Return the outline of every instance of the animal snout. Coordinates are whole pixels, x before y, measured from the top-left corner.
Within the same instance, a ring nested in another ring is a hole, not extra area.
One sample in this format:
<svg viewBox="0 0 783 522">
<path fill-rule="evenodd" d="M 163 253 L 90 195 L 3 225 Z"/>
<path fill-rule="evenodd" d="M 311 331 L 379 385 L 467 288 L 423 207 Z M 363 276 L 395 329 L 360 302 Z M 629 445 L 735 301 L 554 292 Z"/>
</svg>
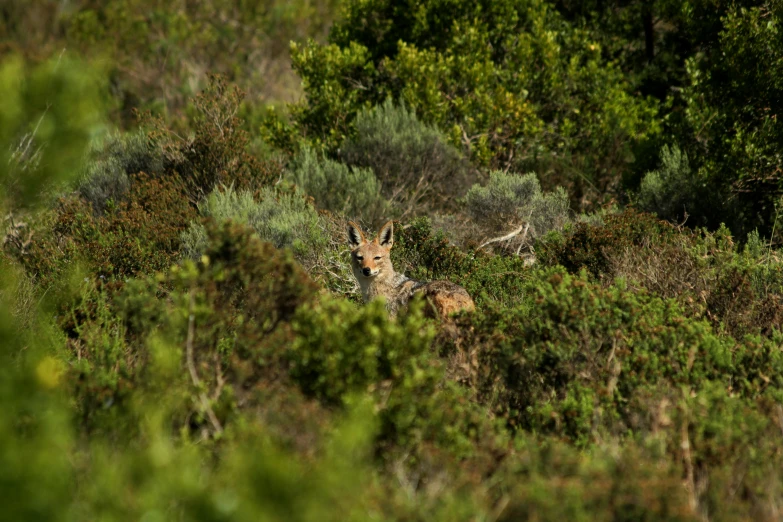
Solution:
<svg viewBox="0 0 783 522">
<path fill-rule="evenodd" d="M 371 268 L 367 267 L 365 267 L 362 269 L 362 273 L 366 276 L 370 276 L 371 274 Z"/>
</svg>

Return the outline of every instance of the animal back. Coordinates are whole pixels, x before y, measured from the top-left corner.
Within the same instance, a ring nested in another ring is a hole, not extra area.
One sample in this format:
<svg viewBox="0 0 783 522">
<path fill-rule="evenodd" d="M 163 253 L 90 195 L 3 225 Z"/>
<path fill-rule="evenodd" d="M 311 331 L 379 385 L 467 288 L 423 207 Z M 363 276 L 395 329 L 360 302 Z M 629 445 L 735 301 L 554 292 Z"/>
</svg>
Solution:
<svg viewBox="0 0 783 522">
<path fill-rule="evenodd" d="M 465 289 L 458 285 L 444 280 L 440 280 L 421 284 L 413 290 L 414 294 L 422 294 L 431 306 L 430 312 L 437 316 L 444 318 L 455 312 L 462 311 L 471 311 L 475 309 L 475 305 L 472 299 Z"/>
</svg>

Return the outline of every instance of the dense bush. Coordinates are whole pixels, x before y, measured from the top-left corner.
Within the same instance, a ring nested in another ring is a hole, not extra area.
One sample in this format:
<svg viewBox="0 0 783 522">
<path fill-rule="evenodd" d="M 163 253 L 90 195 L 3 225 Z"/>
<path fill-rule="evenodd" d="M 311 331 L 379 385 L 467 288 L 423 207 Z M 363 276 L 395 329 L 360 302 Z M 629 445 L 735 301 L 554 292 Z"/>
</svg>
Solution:
<svg viewBox="0 0 783 522">
<path fill-rule="evenodd" d="M 37 234 L 26 252 L 19 253 L 22 261 L 32 273 L 46 283 L 67 272 L 69 266 L 79 259 L 87 260 L 95 274 L 121 280 L 132 275 L 147 273 L 166 268 L 179 256 L 180 235 L 197 214 L 188 202 L 187 193 L 180 179 L 174 176 L 151 177 L 145 174 L 137 174 L 133 179 L 125 199 L 107 208 L 103 215 L 95 215 L 91 204 L 79 198 L 68 196 L 59 201 L 52 218 L 41 224 L 42 230 Z"/>
<path fill-rule="evenodd" d="M 776 201 L 780 194 L 781 154 L 776 150 L 782 136 L 779 120 L 781 93 L 780 69 L 775 65 L 783 44 L 779 30 L 782 14 L 780 3 L 775 1 L 757 1 L 719 2 L 700 0 L 687 3 L 664 1 L 605 2 L 601 1 L 574 2 L 568 0 L 557 2 L 557 9 L 572 21 L 590 29 L 591 35 L 602 43 L 604 54 L 614 59 L 640 89 L 666 101 L 666 141 L 687 153 L 692 173 L 681 178 L 676 195 L 673 188 L 664 189 L 661 195 L 670 194 L 675 202 L 690 202 L 690 223 L 701 226 L 706 223 L 713 229 L 725 222 L 738 237 L 758 228 L 767 236 L 774 226 Z M 638 178 L 628 186 L 636 189 Z"/>
<path fill-rule="evenodd" d="M 242 127 L 243 121 L 238 115 L 243 93 L 237 86 L 229 86 L 224 77 L 212 75 L 207 87 L 193 99 L 195 114 L 193 120 L 194 133 L 191 138 L 183 139 L 160 119 L 147 115 L 141 120 L 152 128 L 150 136 L 157 146 L 164 150 L 169 162 L 166 170 L 175 172 L 184 182 L 192 202 L 197 203 L 220 184 L 232 184 L 236 187 L 252 190 L 276 180 L 282 175 L 282 166 L 273 159 L 262 161 L 248 151 L 249 135 Z"/>
<path fill-rule="evenodd" d="M 346 137 L 357 136 L 355 118 L 362 111 L 391 97 L 402 101 L 424 121 L 445 131 L 453 144 L 461 146 L 477 163 L 497 167 L 515 166 L 516 170 L 542 169 L 542 180 L 575 189 L 575 198 L 591 190 L 593 201 L 599 192 L 614 187 L 633 158 L 635 147 L 659 132 L 654 104 L 630 94 L 621 72 L 601 58 L 599 47 L 584 33 L 567 25 L 547 4 L 532 2 L 487 2 L 476 5 L 463 2 L 425 2 L 416 11 L 381 0 L 372 2 L 350 2 L 344 5 L 342 16 L 330 32 L 331 45 L 321 46 L 312 42 L 292 48 L 294 67 L 302 77 L 307 100 L 292 107 L 293 130 L 309 141 L 337 151 Z M 292 138 L 279 121 L 272 125 L 276 141 L 283 143 Z"/>
<path fill-rule="evenodd" d="M 339 162 L 323 157 L 319 158 L 317 153 L 309 147 L 304 147 L 294 159 L 291 169 L 291 178 L 304 192 L 313 197 L 319 207 L 357 219 L 361 219 L 372 223 L 387 219 L 393 210 L 386 199 L 381 193 L 381 186 L 372 169 L 359 167 L 349 167 Z"/>
<path fill-rule="evenodd" d="M 145 133 L 137 132 L 133 134 L 123 135 L 119 134 L 107 137 L 106 142 L 94 144 L 84 173 L 78 187 L 79 193 L 93 208 L 99 214 L 103 214 L 109 206 L 115 206 L 125 198 L 130 188 L 130 176 L 141 173 L 155 174 L 164 171 L 164 161 L 161 150 L 150 143 Z"/>
<path fill-rule="evenodd" d="M 201 216 L 212 218 L 219 223 L 226 221 L 249 225 L 262 240 L 270 242 L 278 248 L 289 247 L 302 256 L 317 252 L 326 247 L 327 239 L 323 233 L 317 212 L 300 193 L 280 193 L 272 188 L 264 188 L 256 197 L 248 191 L 236 191 L 229 186 L 215 191 L 198 206 Z M 186 256 L 198 261 L 207 246 L 206 226 L 193 223 L 183 235 L 183 249 Z"/>
<path fill-rule="evenodd" d="M 710 43 L 704 46 L 704 52 L 693 55 L 687 62 L 689 82 L 683 95 L 688 104 L 687 124 L 695 142 L 690 156 L 699 160 L 699 178 L 720 190 L 722 199 L 732 201 L 734 207 L 729 215 L 715 216 L 710 224 L 716 227 L 721 221 L 730 224 L 735 233 L 743 235 L 757 228 L 767 234 L 771 233 L 776 217 L 775 201 L 781 196 L 781 173 L 783 157 L 778 146 L 783 138 L 783 125 L 778 117 L 783 99 L 783 76 L 776 62 L 783 51 L 783 37 L 778 29 L 783 20 L 783 5 L 775 1 L 749 3 L 745 5 L 725 4 L 716 12 L 710 2 L 698 3 L 689 22 L 694 31 Z M 696 17 L 703 12 L 712 25 Z"/>
<path fill-rule="evenodd" d="M 574 274 L 584 268 L 597 277 L 612 277 L 610 257 L 629 249 L 638 249 L 650 243 L 665 243 L 676 235 L 676 230 L 671 224 L 657 219 L 653 216 L 632 210 L 626 210 L 620 213 L 605 216 L 604 223 L 596 224 L 581 222 L 575 224 L 561 234 L 554 234 L 540 241 L 536 249 L 539 259 L 548 265 L 561 265 Z"/>
<path fill-rule="evenodd" d="M 659 170 L 648 172 L 642 180 L 638 196 L 638 207 L 642 210 L 656 214 L 662 219 L 679 222 L 685 221 L 685 216 L 695 215 L 696 220 L 702 220 L 707 213 L 706 209 L 711 203 L 715 203 L 706 184 L 698 182 L 697 175 L 691 170 L 687 154 L 683 152 L 676 145 L 670 148 L 665 146 L 661 151 L 661 166 Z"/>
<path fill-rule="evenodd" d="M 458 319 L 458 333 L 438 337 L 439 350 L 450 358 L 453 377 L 471 387 L 477 398 L 503 415 L 512 430 L 531 431 L 548 441 L 548 434 L 581 447 L 605 447 L 608 441 L 623 441 L 620 447 L 634 447 L 630 440 L 644 441 L 648 449 L 681 465 L 686 481 L 684 490 L 692 504 L 709 513 L 732 512 L 728 519 L 742 516 L 738 513 L 765 513 L 762 518 L 773 520 L 771 498 L 780 494 L 778 473 L 765 477 L 763 472 L 740 481 L 742 490 L 764 492 L 741 506 L 728 498 L 740 469 L 773 470 L 761 462 L 778 462 L 779 452 L 767 440 L 776 423 L 771 404 L 777 404 L 783 371 L 783 360 L 778 349 L 779 333 L 771 340 L 749 338 L 739 341 L 719 333 L 707 321 L 690 319 L 678 303 L 619 285 L 605 286 L 590 282 L 587 275 L 572 276 L 557 268 L 532 273 L 522 295 L 522 303 L 514 307 L 485 306 L 478 313 Z"/>
<path fill-rule="evenodd" d="M 105 143 L 97 142 L 84 167 L 76 194 L 64 196 L 50 215 L 37 221 L 30 241 L 21 248 L 16 240 L 6 250 L 22 260 L 32 273 L 47 283 L 78 259 L 86 258 L 95 272 L 105 277 L 123 279 L 128 276 L 152 272 L 166 268 L 180 255 L 181 235 L 196 216 L 198 202 L 222 182 L 246 190 L 260 188 L 282 174 L 282 167 L 276 159 L 260 161 L 246 150 L 248 136 L 240 128 L 236 114 L 241 94 L 235 89 L 229 89 L 224 80 L 214 77 L 211 87 L 196 99 L 197 114 L 194 139 L 183 141 L 159 119 L 142 118 L 151 128 L 150 133 L 106 138 Z"/>
<path fill-rule="evenodd" d="M 249 226 L 262 241 L 267 241 L 279 248 L 291 249 L 295 257 L 310 273 L 318 281 L 337 293 L 348 294 L 353 293 L 357 285 L 346 261 L 348 245 L 344 235 L 344 221 L 318 212 L 303 194 L 295 191 L 289 192 L 266 187 L 254 194 L 247 191 L 237 191 L 230 187 L 224 187 L 213 192 L 206 200 L 199 204 L 199 213 L 208 221 L 194 222 L 181 235 L 183 256 L 198 261 L 207 246 L 207 223 L 210 220 L 219 224 L 228 221 Z"/>
<path fill-rule="evenodd" d="M 759 375 L 746 379 L 731 378 L 732 343 L 713 334 L 707 322 L 683 321 L 683 312 L 677 305 L 648 295 L 632 293 L 619 287 L 604 288 L 590 283 L 583 277 L 574 277 L 555 269 L 539 275 L 526 288 L 527 297 L 536 305 L 527 312 L 518 310 L 490 313 L 485 320 L 505 327 L 499 331 L 481 324 L 476 332 L 486 332 L 480 355 L 486 358 L 481 368 L 486 372 L 487 395 L 508 411 L 511 424 L 538 432 L 554 430 L 584 444 L 591 434 L 607 430 L 606 435 L 617 435 L 643 427 L 633 425 L 635 413 L 626 409 L 637 392 L 669 380 L 672 387 L 687 385 L 697 388 L 701 382 L 723 379 L 726 385 L 734 381 L 738 393 L 746 392 L 740 387 L 746 383 L 751 388 L 745 393 L 756 393 L 765 386 Z M 768 356 L 777 359 L 770 345 L 765 345 Z M 783 369 L 772 363 L 776 375 Z"/>
<path fill-rule="evenodd" d="M 457 150 L 447 143 L 447 138 L 442 132 L 421 122 L 405 105 L 396 106 L 388 98 L 383 104 L 357 114 L 355 122 L 356 134 L 340 146 L 339 155 L 346 164 L 371 168 L 381 183 L 383 194 L 397 211 L 397 217 L 404 217 L 438 209 L 454 209 L 455 198 L 462 196 L 474 175 L 470 166 Z"/>
<path fill-rule="evenodd" d="M 780 305 L 783 292 L 783 267 L 777 257 L 772 258 L 769 245 L 761 245 L 756 233 L 743 249 L 735 245 L 727 229 L 723 228 L 714 233 L 683 230 L 647 214 L 627 210 L 621 213 L 606 215 L 603 224 L 578 223 L 561 234 L 551 235 L 538 242 L 536 248 L 538 259 L 546 264 L 563 266 L 573 274 L 585 269 L 606 284 L 610 284 L 619 276 L 641 291 L 650 291 L 662 297 L 678 299 L 690 313 L 697 317 L 704 317 L 725 328 L 738 339 L 749 333 L 769 334 L 783 327 L 783 310 Z"/>
<path fill-rule="evenodd" d="M 500 242 L 506 248 L 519 253 L 521 249 L 547 233 L 561 228 L 570 222 L 570 216 L 568 196 L 562 188 L 550 193 L 542 193 L 539 182 L 535 174 L 531 173 L 523 176 L 496 171 L 490 174 L 490 179 L 486 186 L 475 185 L 467 192 L 466 199 L 467 211 L 476 223 L 483 228 L 484 232 L 497 237 L 493 242 Z"/>
</svg>

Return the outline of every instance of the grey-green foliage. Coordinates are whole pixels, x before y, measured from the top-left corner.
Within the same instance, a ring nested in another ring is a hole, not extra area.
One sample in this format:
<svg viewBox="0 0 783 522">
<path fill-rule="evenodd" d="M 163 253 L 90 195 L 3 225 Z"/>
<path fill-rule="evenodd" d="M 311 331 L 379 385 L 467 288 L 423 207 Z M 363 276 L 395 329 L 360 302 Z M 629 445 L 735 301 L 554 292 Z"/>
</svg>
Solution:
<svg viewBox="0 0 783 522">
<path fill-rule="evenodd" d="M 441 131 L 420 121 L 413 112 L 402 105 L 397 106 L 388 98 L 383 104 L 359 113 L 355 119 L 356 135 L 341 146 L 340 156 L 347 164 L 371 168 L 381 183 L 383 194 L 396 205 L 401 215 L 415 214 L 428 209 L 450 207 L 456 198 L 462 196 L 469 185 L 473 171 L 460 152 L 449 143 Z"/>
<path fill-rule="evenodd" d="M 553 192 L 543 193 L 535 173 L 520 175 L 499 171 L 493 171 L 486 186 L 474 185 L 468 192 L 466 198 L 467 209 L 476 224 L 480 226 L 486 233 L 501 236 L 522 225 L 529 225 L 525 238 L 531 239 L 560 228 L 570 221 L 569 199 L 565 191 L 560 186 Z"/>
<path fill-rule="evenodd" d="M 199 213 L 205 217 L 211 217 L 220 222 L 229 220 L 252 227 L 262 240 L 270 242 L 279 248 L 291 248 L 300 259 L 316 256 L 327 247 L 329 239 L 324 230 L 325 224 L 320 221 L 318 213 L 301 194 L 279 193 L 272 187 L 264 187 L 257 198 L 250 191 L 236 191 L 231 187 L 215 190 L 199 206 Z M 207 237 L 204 225 L 192 223 L 182 236 L 183 254 L 191 258 L 198 258 L 206 247 Z"/>
<path fill-rule="evenodd" d="M 89 155 L 90 159 L 79 183 L 78 189 L 83 198 L 91 204 L 96 213 L 102 213 L 111 202 L 117 203 L 125 196 L 130 186 L 129 175 L 142 172 L 153 174 L 162 171 L 164 164 L 163 156 L 160 149 L 151 145 L 144 132 L 137 132 L 126 134 L 113 134 L 104 141 L 93 143 Z"/>
<path fill-rule="evenodd" d="M 389 206 L 386 200 L 381 194 L 381 186 L 371 168 L 351 167 L 318 155 L 315 151 L 308 147 L 304 147 L 294 160 L 289 176 L 300 188 L 313 197 L 319 207 L 338 213 L 372 222 L 389 216 Z"/>
<path fill-rule="evenodd" d="M 692 214 L 705 206 L 705 202 L 711 200 L 703 184 L 699 182 L 697 174 L 692 171 L 687 154 L 676 145 L 671 147 L 664 146 L 661 151 L 661 167 L 657 170 L 647 173 L 643 179 L 639 191 L 637 204 L 640 209 L 657 214 L 661 219 L 681 220 L 686 212 Z"/>
</svg>

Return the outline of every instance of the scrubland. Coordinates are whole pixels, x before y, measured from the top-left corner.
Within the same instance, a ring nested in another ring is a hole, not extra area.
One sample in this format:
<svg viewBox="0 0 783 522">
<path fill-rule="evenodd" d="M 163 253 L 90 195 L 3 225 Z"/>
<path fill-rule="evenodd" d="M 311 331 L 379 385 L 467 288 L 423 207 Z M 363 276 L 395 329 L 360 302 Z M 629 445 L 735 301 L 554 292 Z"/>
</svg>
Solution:
<svg viewBox="0 0 783 522">
<path fill-rule="evenodd" d="M 782 199 L 783 5 L 780 1 L 586 2 L 427 0 L 416 4 L 374 0 L 267 2 L 116 0 L 106 2 L 36 0 L 0 6 L 0 358 L 0 495 L 9 520 L 413 520 L 476 521 L 647 520 L 780 520 L 783 501 L 783 318 Z M 468 289 L 478 308 L 442 322 L 426 317 L 420 300 L 392 321 L 381 302 L 363 304 L 350 268 L 346 224 L 351 219 L 371 230 L 395 220 L 394 267 L 417 279 L 447 279 Z"/>
</svg>

